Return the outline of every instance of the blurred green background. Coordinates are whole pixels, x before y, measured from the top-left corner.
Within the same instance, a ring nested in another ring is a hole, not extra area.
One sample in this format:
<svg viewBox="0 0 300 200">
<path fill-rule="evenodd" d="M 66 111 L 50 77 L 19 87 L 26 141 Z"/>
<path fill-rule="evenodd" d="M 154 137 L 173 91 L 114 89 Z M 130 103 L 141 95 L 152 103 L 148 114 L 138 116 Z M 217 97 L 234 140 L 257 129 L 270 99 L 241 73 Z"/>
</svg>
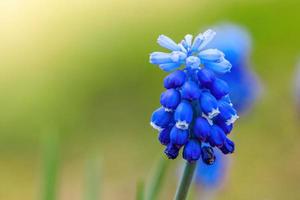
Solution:
<svg viewBox="0 0 300 200">
<path fill-rule="evenodd" d="M 84 176 L 85 160 L 91 154 L 96 154 L 101 161 L 102 176 L 101 193 L 103 199 L 133 199 L 137 180 L 148 177 L 156 160 L 162 156 L 163 148 L 156 139 L 157 135 L 149 125 L 149 118 L 152 112 L 159 104 L 159 94 L 163 91 L 162 82 L 165 73 L 147 62 L 149 53 L 160 49 L 156 43 L 156 39 L 159 34 L 165 34 L 179 41 L 187 33 L 195 34 L 216 23 L 227 21 L 238 23 L 247 28 L 252 35 L 254 44 L 252 60 L 255 70 L 262 80 L 264 87 L 263 95 L 250 115 L 240 118 L 232 135 L 237 145 L 235 154 L 231 155 L 233 161 L 229 180 L 218 199 L 238 199 L 248 200 L 257 199 L 300 199 L 300 147 L 299 120 L 295 110 L 292 89 L 296 60 L 300 53 L 300 2 L 296 0 L 229 0 L 225 1 L 191 0 L 182 1 L 140 0 L 75 0 L 71 1 L 51 0 L 46 1 L 30 0 L 1 0 L 0 6 L 0 199 L 15 200 L 40 199 L 42 173 L 43 169 L 42 138 L 57 134 L 60 138 L 58 192 L 59 199 L 82 200 L 84 185 Z M 178 160 L 170 162 L 169 173 L 160 199 L 170 199 L 176 186 Z"/>
</svg>

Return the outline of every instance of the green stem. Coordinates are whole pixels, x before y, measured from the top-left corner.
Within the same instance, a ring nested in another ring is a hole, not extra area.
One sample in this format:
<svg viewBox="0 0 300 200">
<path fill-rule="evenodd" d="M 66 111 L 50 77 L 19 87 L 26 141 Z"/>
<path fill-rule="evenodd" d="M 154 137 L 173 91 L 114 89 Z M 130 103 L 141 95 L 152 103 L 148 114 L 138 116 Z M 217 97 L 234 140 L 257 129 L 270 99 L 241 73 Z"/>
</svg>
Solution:
<svg viewBox="0 0 300 200">
<path fill-rule="evenodd" d="M 192 163 L 186 162 L 185 168 L 179 184 L 175 195 L 174 200 L 185 200 L 187 196 L 190 185 L 191 184 L 195 169 L 196 165 L 196 163 Z"/>
</svg>

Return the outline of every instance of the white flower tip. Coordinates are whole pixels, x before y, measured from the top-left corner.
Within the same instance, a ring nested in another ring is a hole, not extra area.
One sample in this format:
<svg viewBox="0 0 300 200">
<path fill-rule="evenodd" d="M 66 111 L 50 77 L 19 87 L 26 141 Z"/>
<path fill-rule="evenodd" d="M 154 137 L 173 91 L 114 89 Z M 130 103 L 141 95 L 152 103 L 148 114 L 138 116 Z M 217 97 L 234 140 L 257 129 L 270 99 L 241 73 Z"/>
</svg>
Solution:
<svg viewBox="0 0 300 200">
<path fill-rule="evenodd" d="M 176 125 L 175 125 L 178 129 L 187 130 L 189 126 L 189 124 L 185 121 L 180 121 L 176 122 Z"/>
<path fill-rule="evenodd" d="M 220 112 L 218 108 L 214 109 L 211 109 L 213 110 L 209 113 L 208 114 L 208 118 L 211 119 L 218 115 Z"/>
<path fill-rule="evenodd" d="M 230 125 L 234 123 L 239 117 L 238 115 L 232 115 L 234 116 L 230 116 L 232 117 L 226 121 L 226 125 Z"/>
<path fill-rule="evenodd" d="M 150 125 L 155 129 L 159 131 L 162 131 L 164 129 L 160 127 L 153 122 L 150 122 Z"/>
<path fill-rule="evenodd" d="M 213 121 L 206 115 L 204 114 L 206 113 L 202 113 L 202 117 L 204 117 L 212 127 L 213 124 Z"/>
</svg>

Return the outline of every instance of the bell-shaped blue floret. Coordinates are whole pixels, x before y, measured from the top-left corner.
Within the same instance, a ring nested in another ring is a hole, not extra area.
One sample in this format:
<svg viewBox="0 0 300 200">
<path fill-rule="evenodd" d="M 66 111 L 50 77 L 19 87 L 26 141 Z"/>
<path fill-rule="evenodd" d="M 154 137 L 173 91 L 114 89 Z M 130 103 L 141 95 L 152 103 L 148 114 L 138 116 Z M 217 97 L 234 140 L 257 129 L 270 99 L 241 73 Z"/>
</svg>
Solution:
<svg viewBox="0 0 300 200">
<path fill-rule="evenodd" d="M 192 107 L 190 103 L 186 101 L 182 101 L 177 107 L 174 114 L 174 119 L 176 123 L 176 127 L 180 129 L 184 130 L 188 129 L 191 122 L 192 122 L 193 116 L 193 111 Z"/>
<path fill-rule="evenodd" d="M 227 125 L 233 124 L 239 117 L 238 116 L 236 111 L 231 105 L 226 102 L 221 100 L 218 104 L 219 104 L 219 107 L 220 113 L 218 117 L 219 117 L 223 120 L 224 120 Z"/>
<path fill-rule="evenodd" d="M 171 129 L 170 136 L 170 141 L 172 144 L 178 146 L 176 147 L 181 147 L 181 146 L 185 145 L 188 140 L 189 136 L 189 134 L 188 130 L 185 130 L 179 129 L 175 126 Z"/>
<path fill-rule="evenodd" d="M 161 144 L 164 145 L 168 145 L 170 142 L 170 135 L 171 127 L 167 127 L 169 128 L 166 128 L 161 131 L 160 132 L 158 138 Z"/>
<path fill-rule="evenodd" d="M 202 51 L 198 54 L 198 55 L 201 61 L 211 61 L 215 62 L 219 61 L 224 57 L 224 53 L 220 51 L 217 49 L 207 49 Z"/>
<path fill-rule="evenodd" d="M 195 69 L 199 67 L 200 65 L 200 59 L 198 57 L 194 56 L 189 56 L 188 58 L 187 56 L 186 63 L 186 67 L 191 67 L 189 68 Z"/>
<path fill-rule="evenodd" d="M 233 153 L 235 149 L 235 145 L 234 142 L 227 138 L 226 139 L 226 140 L 224 144 L 220 149 L 224 154 L 226 154 Z"/>
<path fill-rule="evenodd" d="M 167 76 L 165 77 L 164 82 L 164 87 L 167 89 L 174 88 L 178 88 L 182 86 L 185 82 L 186 78 L 186 74 L 182 71 L 180 70 L 176 70 L 178 71 L 175 71 L 171 73 Z"/>
<path fill-rule="evenodd" d="M 182 98 L 188 100 L 192 101 L 198 99 L 200 97 L 201 93 L 201 92 L 198 86 L 195 82 L 191 81 L 186 81 L 188 82 L 185 82 L 181 89 L 181 94 Z"/>
<path fill-rule="evenodd" d="M 211 84 L 210 90 L 213 95 L 218 99 L 220 99 L 225 96 L 228 95 L 229 91 L 229 87 L 227 83 L 224 81 L 218 78 Z"/>
<path fill-rule="evenodd" d="M 176 108 L 180 102 L 181 98 L 180 97 L 180 92 L 175 89 L 169 89 L 162 93 L 160 100 L 161 105 L 165 108 L 171 110 L 177 109 Z"/>
<path fill-rule="evenodd" d="M 164 71 L 169 72 L 174 70 L 175 69 L 179 68 L 181 64 L 179 63 L 168 63 L 164 64 L 160 64 L 159 66 L 161 70 L 162 69 Z"/>
<path fill-rule="evenodd" d="M 172 51 L 180 51 L 180 47 L 170 38 L 164 35 L 160 35 L 157 40 L 158 44 L 163 47 Z"/>
<path fill-rule="evenodd" d="M 202 146 L 201 150 L 201 154 L 202 160 L 205 164 L 210 165 L 212 165 L 215 161 L 216 158 L 214 152 L 213 148 L 207 145 L 203 145 L 205 146 Z"/>
<path fill-rule="evenodd" d="M 227 122 L 223 120 L 219 117 L 217 117 L 217 119 L 215 121 L 216 124 L 223 130 L 226 135 L 230 134 L 230 132 L 231 132 L 233 128 L 233 124 L 226 125 L 228 124 L 225 123 Z"/>
<path fill-rule="evenodd" d="M 167 156 L 169 159 L 175 159 L 178 155 L 180 149 L 171 143 L 169 143 L 166 148 L 164 152 Z"/>
<path fill-rule="evenodd" d="M 211 146 L 213 146 L 222 147 L 225 142 L 226 138 L 226 134 L 224 132 L 219 126 L 215 125 L 213 125 L 211 129 L 210 136 L 209 135 L 208 140 Z"/>
<path fill-rule="evenodd" d="M 205 141 L 207 137 L 208 137 L 210 133 L 211 127 L 207 120 L 206 119 L 202 117 L 198 117 L 195 121 L 194 125 L 193 130 L 194 135 L 201 141 Z"/>
<path fill-rule="evenodd" d="M 200 81 L 201 85 L 202 85 L 207 88 L 209 88 L 215 80 L 216 78 L 213 72 L 210 70 L 204 68 L 200 70 L 199 70 L 197 74 L 198 80 Z"/>
<path fill-rule="evenodd" d="M 207 69 L 209 69 L 218 74 L 224 74 L 228 72 L 230 72 L 230 71 L 232 67 L 232 66 L 229 61 L 228 61 L 224 58 L 219 61 L 215 62 L 211 61 L 205 61 L 205 60 L 202 62 Z"/>
<path fill-rule="evenodd" d="M 196 36 L 192 45 L 191 50 L 192 52 L 196 52 L 198 51 L 200 46 L 204 40 L 204 37 L 202 33 L 200 33 L 200 34 Z"/>
<path fill-rule="evenodd" d="M 219 114 L 218 103 L 215 97 L 213 96 L 208 92 L 202 92 L 200 99 L 200 106 L 204 114 L 208 116 L 210 119 L 218 115 Z"/>
<path fill-rule="evenodd" d="M 167 128 L 172 121 L 173 116 L 172 113 L 168 112 L 162 107 L 159 108 L 153 112 L 151 119 L 151 123 L 150 123 L 152 127 L 160 131 L 165 128 Z"/>
<path fill-rule="evenodd" d="M 198 160 L 200 158 L 201 154 L 201 146 L 199 142 L 196 140 L 192 139 L 188 141 L 188 143 L 184 146 L 183 153 L 183 158 L 189 162 L 194 162 Z"/>
</svg>

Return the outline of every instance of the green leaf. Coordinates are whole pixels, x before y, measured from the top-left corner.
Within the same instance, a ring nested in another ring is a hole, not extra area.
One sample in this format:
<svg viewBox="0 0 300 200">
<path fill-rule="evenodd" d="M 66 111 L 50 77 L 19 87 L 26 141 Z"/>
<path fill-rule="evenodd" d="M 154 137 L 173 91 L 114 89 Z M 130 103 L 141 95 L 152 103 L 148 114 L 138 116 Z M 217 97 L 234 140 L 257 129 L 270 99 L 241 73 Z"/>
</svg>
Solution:
<svg viewBox="0 0 300 200">
<path fill-rule="evenodd" d="M 144 183 L 143 181 L 139 181 L 137 184 L 136 189 L 136 200 L 144 200 L 144 186 L 145 188 Z"/>
<path fill-rule="evenodd" d="M 163 181 L 166 175 L 168 165 L 169 161 L 164 158 L 162 158 L 157 162 L 156 167 L 154 173 L 151 177 L 153 178 L 150 181 L 146 200 L 156 200 L 161 190 L 163 183 Z"/>
<path fill-rule="evenodd" d="M 58 171 L 60 162 L 59 157 L 59 138 L 57 132 L 50 132 L 44 136 L 42 143 L 42 156 L 43 164 L 42 162 L 43 167 L 42 192 L 42 199 L 45 200 L 54 200 L 58 197 L 56 197 L 57 193 L 57 185 Z"/>
<path fill-rule="evenodd" d="M 87 159 L 86 163 L 85 172 L 85 192 L 83 200 L 98 200 L 100 199 L 101 179 L 101 163 L 99 159 L 94 155 L 92 155 Z"/>
</svg>

